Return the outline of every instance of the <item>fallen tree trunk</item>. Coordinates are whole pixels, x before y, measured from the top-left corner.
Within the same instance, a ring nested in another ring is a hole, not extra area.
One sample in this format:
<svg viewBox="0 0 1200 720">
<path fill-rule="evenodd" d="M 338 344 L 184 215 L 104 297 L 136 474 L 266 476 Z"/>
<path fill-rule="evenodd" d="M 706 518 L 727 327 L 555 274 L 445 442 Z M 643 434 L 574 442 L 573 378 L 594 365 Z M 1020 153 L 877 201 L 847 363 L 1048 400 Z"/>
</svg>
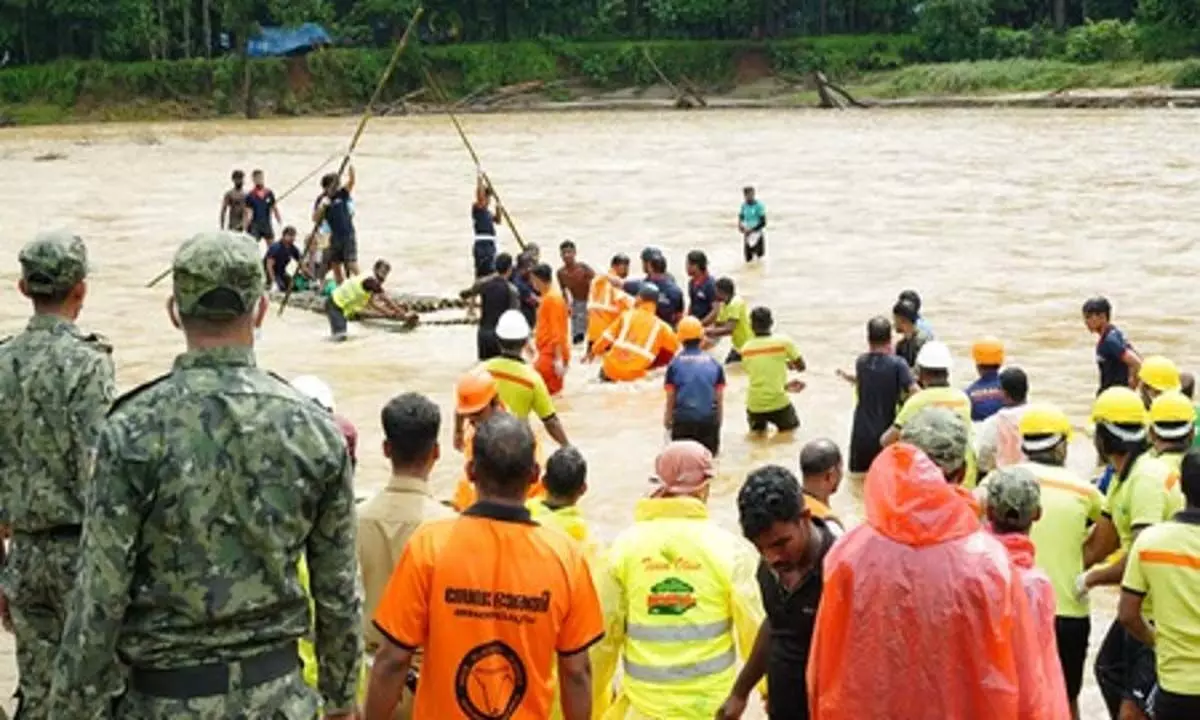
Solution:
<svg viewBox="0 0 1200 720">
<path fill-rule="evenodd" d="M 813 71 L 812 77 L 820 99 L 820 107 L 829 108 L 844 109 L 848 106 L 860 108 L 869 108 L 869 105 L 859 101 L 843 88 L 829 81 L 822 71 Z"/>
</svg>

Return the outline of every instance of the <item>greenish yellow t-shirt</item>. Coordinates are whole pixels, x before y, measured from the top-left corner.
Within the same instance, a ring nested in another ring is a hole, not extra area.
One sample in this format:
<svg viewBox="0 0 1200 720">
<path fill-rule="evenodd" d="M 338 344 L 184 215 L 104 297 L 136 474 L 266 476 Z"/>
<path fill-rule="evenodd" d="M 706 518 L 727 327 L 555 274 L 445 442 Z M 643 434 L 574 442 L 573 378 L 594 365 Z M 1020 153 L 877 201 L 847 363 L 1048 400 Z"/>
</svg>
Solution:
<svg viewBox="0 0 1200 720">
<path fill-rule="evenodd" d="M 1200 512 L 1191 511 L 1177 515 L 1174 521 L 1164 522 L 1142 531 L 1132 545 L 1122 583 L 1123 589 L 1145 596 L 1147 601 L 1153 598 L 1156 633 L 1155 657 L 1159 684 L 1165 690 L 1177 694 L 1200 695 L 1200 595 L 1197 591 L 1197 580 L 1200 576 Z"/>
<path fill-rule="evenodd" d="M 1032 527 L 1030 536 L 1035 546 L 1035 562 L 1051 579 L 1056 599 L 1056 615 L 1061 617 L 1084 618 L 1089 616 L 1088 600 L 1078 600 L 1075 591 L 1076 578 L 1083 572 L 1083 545 L 1089 533 L 1089 523 L 1099 519 L 1103 510 L 1103 497 L 1096 486 L 1081 479 L 1065 468 L 1030 462 L 1022 465 L 1036 475 L 1041 491 L 1042 517 Z"/>
<path fill-rule="evenodd" d="M 555 415 L 555 409 L 544 379 L 531 367 L 522 361 L 508 357 L 498 356 L 485 361 L 482 365 L 493 377 L 497 383 L 497 393 L 509 413 L 518 418 L 526 420 L 531 411 L 543 420 Z"/>
<path fill-rule="evenodd" d="M 919 412 L 928 407 L 945 407 L 959 414 L 966 424 L 968 435 L 966 458 L 966 469 L 962 485 L 969 490 L 977 486 L 977 462 L 974 446 L 974 431 L 971 416 L 971 401 L 965 392 L 951 387 L 929 387 L 921 390 L 907 399 L 902 406 L 894 421 L 896 427 L 901 428 Z"/>
<path fill-rule="evenodd" d="M 1133 542 L 1133 527 L 1147 526 L 1162 522 L 1171 516 L 1171 509 L 1175 504 L 1169 484 L 1171 472 L 1169 466 L 1160 459 L 1143 454 L 1136 461 L 1124 482 L 1115 477 L 1109 486 L 1107 493 L 1107 512 L 1112 519 L 1119 536 L 1122 550 L 1128 551 Z M 1173 492 L 1181 492 L 1177 484 Z"/>
<path fill-rule="evenodd" d="M 750 380 L 745 407 L 749 412 L 766 413 L 778 411 L 791 403 L 785 386 L 788 381 L 788 364 L 802 357 L 795 344 L 789 337 L 781 335 L 770 335 L 749 339 L 741 348 L 742 364 Z"/>
<path fill-rule="evenodd" d="M 1168 498 L 1168 512 L 1171 516 L 1185 508 L 1186 501 L 1182 493 L 1182 488 L 1180 484 L 1181 466 L 1184 454 L 1183 452 L 1156 453 L 1157 458 L 1167 465 L 1170 470 L 1167 482 Z"/>
<path fill-rule="evenodd" d="M 743 297 L 737 296 L 723 304 L 716 320 L 717 323 L 725 323 L 731 321 L 735 323 L 730 339 L 734 349 L 740 352 L 746 343 L 753 335 L 749 317 L 749 309 Z"/>
</svg>

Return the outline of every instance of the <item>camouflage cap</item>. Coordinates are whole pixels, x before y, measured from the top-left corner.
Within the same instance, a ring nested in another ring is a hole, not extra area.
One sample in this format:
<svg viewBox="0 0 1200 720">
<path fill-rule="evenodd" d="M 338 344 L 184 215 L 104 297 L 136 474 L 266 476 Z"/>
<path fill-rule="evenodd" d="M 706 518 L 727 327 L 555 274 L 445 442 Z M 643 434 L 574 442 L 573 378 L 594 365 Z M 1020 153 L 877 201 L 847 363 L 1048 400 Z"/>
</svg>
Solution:
<svg viewBox="0 0 1200 720">
<path fill-rule="evenodd" d="M 264 291 L 264 273 L 257 243 L 246 234 L 222 231 L 201 233 L 192 237 L 179 248 L 173 262 L 174 295 L 180 316 L 214 319 L 228 319 L 251 312 Z"/>
<path fill-rule="evenodd" d="M 901 431 L 901 440 L 922 450 L 946 474 L 953 473 L 963 467 L 966 461 L 968 430 L 966 423 L 957 413 L 942 407 L 929 407 L 920 411 L 904 425 Z"/>
<path fill-rule="evenodd" d="M 1033 521 L 1040 507 L 1040 488 L 1034 475 L 1028 469 L 1016 466 L 1011 466 L 996 470 L 988 476 L 985 483 L 987 488 L 987 505 L 990 515 L 1019 526 L 1023 526 Z"/>
<path fill-rule="evenodd" d="M 23 247 L 19 255 L 23 279 L 30 293 L 41 294 L 60 292 L 70 289 L 86 277 L 88 268 L 86 247 L 82 239 L 65 230 L 39 233 L 35 239 Z"/>
</svg>

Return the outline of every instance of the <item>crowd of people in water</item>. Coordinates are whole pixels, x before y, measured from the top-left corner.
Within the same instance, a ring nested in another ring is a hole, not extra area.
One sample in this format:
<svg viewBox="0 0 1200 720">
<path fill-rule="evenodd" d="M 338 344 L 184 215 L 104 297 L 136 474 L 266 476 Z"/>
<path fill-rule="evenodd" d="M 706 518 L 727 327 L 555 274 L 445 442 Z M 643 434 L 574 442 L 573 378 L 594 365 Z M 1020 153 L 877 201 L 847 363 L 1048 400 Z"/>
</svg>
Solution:
<svg viewBox="0 0 1200 720">
<path fill-rule="evenodd" d="M 518 257 L 495 252 L 489 189 L 481 178 L 476 196 L 475 284 L 462 294 L 479 297 L 478 364 L 457 380 L 453 409 L 409 391 L 388 400 L 379 414 L 392 478 L 374 496 L 356 503 L 352 480 L 361 449 L 328 384 L 310 375 L 284 382 L 254 363 L 255 332 L 268 311 L 261 244 L 275 204 L 257 172 L 255 191 L 222 204 L 222 232 L 200 234 L 180 246 L 173 263 L 170 317 L 188 343 L 167 374 L 116 398 L 111 345 L 75 326 L 87 296 L 88 248 L 69 232 L 41 234 L 20 250 L 21 286 L 35 313 L 23 331 L 0 345 L 0 522 L 10 537 L 0 584 L 0 615 L 17 640 L 19 718 L 497 718 L 741 718 L 758 695 L 771 719 L 949 718 L 1010 720 L 1079 718 L 1095 588 L 1119 587 L 1119 610 L 1092 667 L 1110 718 L 1180 720 L 1200 718 L 1200 467 L 1192 377 L 1165 356 L 1142 356 L 1113 323 L 1110 301 L 1092 297 L 1082 307 L 1083 322 L 1095 335 L 1099 385 L 1088 426 L 1098 458 L 1096 478 L 1079 477 L 1066 467 L 1075 426 L 1060 408 L 1031 400 L 1031 377 L 1007 361 L 1002 340 L 982 337 L 971 346 L 978 377 L 961 389 L 950 380 L 954 359 L 910 289 L 865 326 L 866 351 L 838 374 L 854 389 L 855 409 L 847 443 L 820 437 L 801 444 L 796 463 L 762 465 L 748 472 L 735 496 L 740 533 L 718 525 L 708 513 L 725 419 L 727 368 L 746 376 L 745 424 L 752 433 L 796 431 L 805 362 L 793 339 L 775 331 L 771 309 L 742 297 L 732 277 L 712 277 L 703 250 L 686 254 L 686 291 L 670 274 L 665 252 L 646 247 L 639 279 L 619 252 L 601 274 L 579 260 L 575 243 L 562 241 L 557 272 L 528 244 Z M 598 382 L 662 382 L 665 443 L 627 527 L 607 544 L 594 534 L 580 505 L 601 457 L 585 458 L 553 404 L 576 362 L 594 362 Z M 388 303 L 385 262 L 360 276 L 349 207 L 353 174 L 345 186 L 327 177 L 312 222 L 330 222 L 330 267 L 339 266 L 326 305 L 335 338 L 369 302 Z M 766 212 L 749 187 L 737 221 L 749 263 L 765 253 Z M 466 463 L 450 500 L 435 499 L 429 480 L 438 463 L 459 463 L 440 443 L 445 421 Z M 862 494 L 866 520 L 854 527 L 832 509 L 844 480 Z M 547 455 L 530 422 L 533 415 L 557 448 Z M 267 253 L 270 276 L 298 259 Z"/>
</svg>

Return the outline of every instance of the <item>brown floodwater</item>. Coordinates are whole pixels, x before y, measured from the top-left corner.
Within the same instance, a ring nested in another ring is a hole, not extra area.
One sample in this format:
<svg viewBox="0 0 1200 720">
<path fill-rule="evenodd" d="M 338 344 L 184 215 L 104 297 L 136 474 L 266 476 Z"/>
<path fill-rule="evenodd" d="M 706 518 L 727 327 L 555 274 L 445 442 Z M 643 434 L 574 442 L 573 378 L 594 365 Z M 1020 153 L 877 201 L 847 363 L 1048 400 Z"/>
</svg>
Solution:
<svg viewBox="0 0 1200 720">
<path fill-rule="evenodd" d="M 1197 266 L 1195 188 L 1200 179 L 1195 115 L 1170 111 L 923 111 L 905 112 L 733 111 L 472 116 L 463 123 L 524 237 L 555 261 L 560 240 L 575 239 L 582 258 L 601 270 L 616 250 L 635 256 L 647 244 L 666 249 L 672 271 L 682 279 L 684 253 L 704 248 L 716 275 L 730 274 L 751 303 L 771 306 L 780 330 L 793 336 L 808 360 L 808 389 L 796 399 L 804 425 L 795 438 L 749 439 L 743 422 L 744 374 L 731 370 L 720 476 L 710 504 L 719 521 L 736 530 L 733 494 L 748 470 L 769 461 L 796 468 L 800 444 L 822 434 L 846 444 L 853 400 L 850 388 L 833 375 L 864 349 L 864 321 L 889 311 L 900 289 L 919 289 L 927 316 L 957 355 L 955 385 L 971 381 L 970 342 L 989 333 L 1005 340 L 1010 361 L 1028 370 L 1034 399 L 1059 403 L 1082 424 L 1096 385 L 1093 344 L 1078 315 L 1084 297 L 1101 292 L 1113 298 L 1117 321 L 1143 353 L 1165 353 L 1185 367 L 1196 367 L 1200 340 L 1189 336 L 1191 270 Z M 94 269 L 82 324 L 114 342 L 119 387 L 128 390 L 166 371 L 184 343 L 163 311 L 170 284 L 145 289 L 186 236 L 215 227 L 230 170 L 263 168 L 277 193 L 286 189 L 347 143 L 357 120 L 347 119 L 55 127 L 0 131 L 0 194 L 9 199 L 0 210 L 0 333 L 19 332 L 29 309 L 15 289 L 17 249 L 39 229 L 70 228 L 87 239 Z M 452 295 L 471 279 L 473 165 L 447 118 L 373 119 L 357 152 L 356 220 L 362 262 L 390 258 L 393 290 Z M 436 490 L 447 497 L 462 465 L 450 442 L 453 383 L 474 361 L 474 328 L 430 326 L 408 336 L 357 327 L 350 343 L 332 345 L 324 316 L 295 309 L 268 319 L 257 351 L 260 364 L 286 376 L 313 372 L 335 389 L 338 410 L 357 423 L 361 436 L 358 486 L 365 495 L 387 478 L 377 413 L 388 398 L 410 389 L 426 393 L 444 408 L 443 457 L 436 471 Z M 590 460 L 590 491 L 582 505 L 601 537 L 610 538 L 627 524 L 663 441 L 660 380 L 618 387 L 596 384 L 593 368 L 574 364 L 557 407 L 569 435 Z M 735 218 L 743 184 L 756 184 L 770 215 L 768 259 L 760 266 L 743 266 Z M 314 178 L 280 204 L 284 219 L 304 231 L 318 184 Z M 1097 598 L 1093 651 L 1112 615 L 1113 593 Z M 842 488 L 833 506 L 852 522 L 861 515 L 849 488 Z M 1071 466 L 1086 471 L 1094 457 L 1083 437 L 1074 444 Z M 1085 717 L 1104 716 L 1093 682 L 1086 690 Z M 63 160 L 36 162 L 45 153 L 64 153 Z M 502 230 L 505 250 L 516 245 Z"/>
</svg>

